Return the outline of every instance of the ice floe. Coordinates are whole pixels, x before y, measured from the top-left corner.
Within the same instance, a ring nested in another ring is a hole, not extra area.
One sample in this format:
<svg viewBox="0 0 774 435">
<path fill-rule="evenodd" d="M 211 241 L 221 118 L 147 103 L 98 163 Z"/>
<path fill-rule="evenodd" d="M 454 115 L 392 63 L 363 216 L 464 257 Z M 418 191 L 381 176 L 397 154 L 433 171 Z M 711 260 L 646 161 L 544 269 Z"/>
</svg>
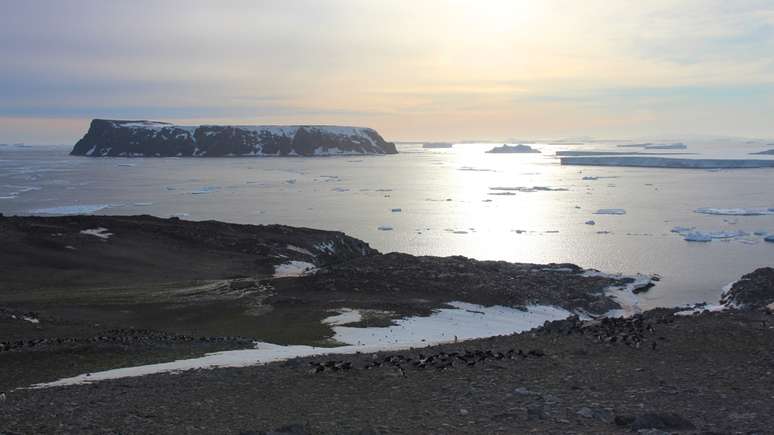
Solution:
<svg viewBox="0 0 774 435">
<path fill-rule="evenodd" d="M 300 276 L 314 272 L 316 268 L 314 264 L 307 262 L 294 260 L 278 265 L 276 265 L 274 269 L 274 278 L 293 277 Z"/>
<path fill-rule="evenodd" d="M 731 230 L 705 231 L 699 230 L 694 227 L 677 226 L 672 228 L 671 232 L 676 233 L 683 236 L 684 240 L 692 242 L 710 242 L 714 240 L 733 240 L 748 244 L 755 244 L 761 241 L 761 237 L 765 236 L 769 232 L 760 230 L 751 233 L 743 230 Z"/>
<path fill-rule="evenodd" d="M 218 186 L 204 186 L 200 188 L 200 189 L 192 191 L 191 194 L 199 195 L 200 194 L 208 194 L 218 190 Z"/>
<path fill-rule="evenodd" d="M 390 231 L 394 230 L 394 227 L 390 225 L 381 225 L 377 227 L 378 230 L 383 231 Z"/>
<path fill-rule="evenodd" d="M 534 186 L 532 187 L 489 187 L 490 190 L 495 191 L 500 191 L 511 192 L 515 191 L 525 193 L 529 193 L 547 191 L 551 192 L 560 191 L 566 191 L 569 189 L 563 188 L 556 188 L 544 186 Z"/>
<path fill-rule="evenodd" d="M 99 228 L 87 229 L 80 231 L 80 234 L 89 235 L 99 238 L 103 240 L 108 240 L 114 233 L 110 233 L 108 229 L 103 227 L 97 227 Z"/>
<path fill-rule="evenodd" d="M 79 205 L 72 205 L 43 208 L 30 210 L 30 214 L 64 215 L 91 214 L 104 209 L 111 207 L 111 204 L 83 204 Z"/>
<path fill-rule="evenodd" d="M 520 144 L 511 146 L 506 144 L 495 147 L 485 152 L 496 154 L 500 153 L 507 154 L 513 154 L 536 153 L 540 153 L 540 151 L 531 147 L 532 146 Z"/>
<path fill-rule="evenodd" d="M 761 168 L 774 167 L 774 159 L 704 159 L 674 158 L 643 156 L 603 156 L 599 157 L 560 157 L 561 165 L 602 166 L 616 166 L 670 168 L 695 169 L 724 169 Z"/>
<path fill-rule="evenodd" d="M 703 214 L 716 215 L 743 216 L 774 215 L 774 207 L 767 208 L 697 208 L 694 212 Z"/>
<path fill-rule="evenodd" d="M 627 212 L 623 209 L 617 208 L 606 208 L 602 209 L 598 209 L 594 214 L 601 215 L 625 215 L 626 213 Z"/>
</svg>

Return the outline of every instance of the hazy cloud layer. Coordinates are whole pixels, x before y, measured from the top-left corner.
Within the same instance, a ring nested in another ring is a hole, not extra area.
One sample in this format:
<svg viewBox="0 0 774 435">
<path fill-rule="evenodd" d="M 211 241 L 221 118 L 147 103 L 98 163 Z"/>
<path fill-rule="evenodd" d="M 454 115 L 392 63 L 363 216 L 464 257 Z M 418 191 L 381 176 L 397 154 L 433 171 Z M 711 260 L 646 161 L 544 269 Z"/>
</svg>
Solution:
<svg viewBox="0 0 774 435">
<path fill-rule="evenodd" d="M 594 134 L 634 135 L 684 132 L 774 136 L 774 125 L 764 116 L 774 109 L 774 6 L 771 1 L 633 1 L 405 0 L 190 1 L 0 0 L 0 141 L 73 141 L 92 117 L 151 118 L 188 123 L 213 122 L 254 123 L 333 123 L 371 125 L 393 139 L 421 138 L 448 139 L 541 135 Z"/>
</svg>

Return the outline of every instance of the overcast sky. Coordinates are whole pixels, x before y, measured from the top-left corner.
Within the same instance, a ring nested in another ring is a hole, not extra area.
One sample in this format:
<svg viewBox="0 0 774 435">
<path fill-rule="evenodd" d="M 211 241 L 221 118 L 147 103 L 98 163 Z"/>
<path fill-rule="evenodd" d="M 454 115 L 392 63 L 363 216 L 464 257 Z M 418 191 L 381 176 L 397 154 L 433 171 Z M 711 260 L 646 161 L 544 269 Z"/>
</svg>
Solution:
<svg viewBox="0 0 774 435">
<path fill-rule="evenodd" d="M 0 0 L 0 142 L 23 141 L 34 143 L 72 143 L 83 134 L 91 118 L 150 119 L 190 124 L 209 123 L 268 124 L 297 123 L 360 125 L 374 127 L 390 140 L 556 137 L 578 135 L 629 137 L 683 133 L 774 137 L 774 1 L 582 0 L 248 0 L 242 1 Z"/>
</svg>

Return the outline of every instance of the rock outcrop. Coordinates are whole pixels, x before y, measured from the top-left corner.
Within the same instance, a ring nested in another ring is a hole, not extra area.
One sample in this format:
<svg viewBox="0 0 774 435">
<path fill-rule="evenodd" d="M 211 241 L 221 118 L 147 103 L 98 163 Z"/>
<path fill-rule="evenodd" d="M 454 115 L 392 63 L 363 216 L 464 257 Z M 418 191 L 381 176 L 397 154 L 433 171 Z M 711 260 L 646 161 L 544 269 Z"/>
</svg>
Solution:
<svg viewBox="0 0 774 435">
<path fill-rule="evenodd" d="M 763 267 L 743 276 L 731 286 L 731 287 L 723 296 L 721 300 L 722 305 L 737 307 L 743 309 L 757 309 L 774 306 L 774 268 L 770 267 Z"/>
<path fill-rule="evenodd" d="M 180 126 L 167 123 L 150 121 L 125 121 L 94 119 L 84 137 L 76 143 L 70 155 L 125 157 L 211 157 L 238 156 L 315 156 L 360 154 L 397 154 L 395 144 L 386 141 L 374 130 L 369 128 L 334 126 L 224 126 L 214 125 L 192 126 Z"/>
</svg>

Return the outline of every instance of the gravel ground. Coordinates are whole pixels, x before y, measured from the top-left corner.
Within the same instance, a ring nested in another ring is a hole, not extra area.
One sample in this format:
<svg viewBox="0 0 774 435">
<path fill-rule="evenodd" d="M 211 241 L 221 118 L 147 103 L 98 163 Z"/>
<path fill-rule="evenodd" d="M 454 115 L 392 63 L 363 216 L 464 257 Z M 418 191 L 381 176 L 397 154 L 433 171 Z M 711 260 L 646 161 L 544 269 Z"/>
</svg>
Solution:
<svg viewBox="0 0 774 435">
<path fill-rule="evenodd" d="M 774 352 L 774 317 L 762 311 L 711 313 L 687 317 L 673 316 L 670 311 L 656 311 L 634 319 L 581 327 L 571 321 L 556 322 L 540 331 L 396 353 L 330 358 L 309 358 L 246 368 L 202 370 L 101 382 L 89 385 L 7 392 L 5 401 L 0 404 L 0 429 L 10 433 L 255 433 L 280 429 L 296 433 L 622 433 L 653 428 L 666 432 L 707 433 L 771 433 L 774 426 Z M 450 357 L 455 363 L 442 369 L 409 363 L 455 352 L 464 358 Z M 318 367 L 338 364 L 340 369 Z"/>
</svg>

